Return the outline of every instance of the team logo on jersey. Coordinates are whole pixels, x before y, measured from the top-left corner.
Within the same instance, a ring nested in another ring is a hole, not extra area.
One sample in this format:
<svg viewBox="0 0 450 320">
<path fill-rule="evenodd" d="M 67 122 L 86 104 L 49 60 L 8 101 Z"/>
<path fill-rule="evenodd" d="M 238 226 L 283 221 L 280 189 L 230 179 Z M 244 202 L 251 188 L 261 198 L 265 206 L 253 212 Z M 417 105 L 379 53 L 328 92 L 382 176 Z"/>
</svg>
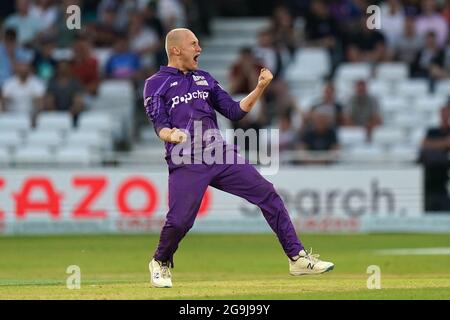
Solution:
<svg viewBox="0 0 450 320">
<path fill-rule="evenodd" d="M 173 108 L 178 104 L 181 102 L 182 103 L 188 103 L 193 99 L 201 99 L 205 100 L 208 98 L 209 94 L 209 92 L 207 92 L 198 90 L 192 93 L 188 93 L 182 96 L 176 96 L 172 98 L 172 104 L 171 108 Z"/>
<path fill-rule="evenodd" d="M 199 76 L 193 75 L 193 79 L 197 85 L 201 85 L 208 86 L 208 82 L 206 80 L 204 76 Z"/>
<path fill-rule="evenodd" d="M 170 85 L 170 87 L 172 87 L 178 85 L 178 83 L 176 80 L 174 83 L 173 81 Z"/>
</svg>

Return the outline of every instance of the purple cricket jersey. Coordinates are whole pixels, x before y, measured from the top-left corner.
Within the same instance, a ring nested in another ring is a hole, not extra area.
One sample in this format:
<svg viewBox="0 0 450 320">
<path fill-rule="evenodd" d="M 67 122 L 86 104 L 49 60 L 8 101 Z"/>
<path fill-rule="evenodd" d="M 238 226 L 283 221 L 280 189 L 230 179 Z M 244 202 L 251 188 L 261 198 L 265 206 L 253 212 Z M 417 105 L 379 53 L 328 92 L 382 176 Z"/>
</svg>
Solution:
<svg viewBox="0 0 450 320">
<path fill-rule="evenodd" d="M 194 136 L 194 121 L 201 121 L 203 134 L 207 129 L 214 129 L 219 130 L 215 111 L 217 111 L 227 118 L 233 121 L 237 121 L 243 118 L 247 113 L 240 108 L 239 102 L 233 100 L 231 97 L 208 72 L 200 70 L 191 71 L 185 74 L 176 68 L 165 66 L 161 66 L 158 72 L 146 80 L 145 84 L 143 97 L 147 115 L 153 123 L 156 133 L 161 129 L 165 127 L 183 129 L 188 131 L 193 138 Z M 166 142 L 166 159 L 170 158 L 170 153 L 175 144 Z M 223 137 L 221 143 L 225 144 Z M 205 147 L 204 141 L 201 146 Z"/>
</svg>

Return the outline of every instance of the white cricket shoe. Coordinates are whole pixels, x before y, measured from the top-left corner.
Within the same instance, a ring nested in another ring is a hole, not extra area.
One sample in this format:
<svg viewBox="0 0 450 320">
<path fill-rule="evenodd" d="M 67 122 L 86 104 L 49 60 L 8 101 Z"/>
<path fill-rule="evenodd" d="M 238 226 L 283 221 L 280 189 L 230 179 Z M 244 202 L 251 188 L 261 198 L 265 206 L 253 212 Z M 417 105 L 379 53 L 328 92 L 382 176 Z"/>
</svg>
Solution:
<svg viewBox="0 0 450 320">
<path fill-rule="evenodd" d="M 309 253 L 304 250 L 300 250 L 297 260 L 293 261 L 289 258 L 289 266 L 290 274 L 296 276 L 301 275 L 316 274 L 320 274 L 329 271 L 333 270 L 334 266 L 334 263 L 319 260 L 319 254 L 312 254 L 312 248 Z"/>
<path fill-rule="evenodd" d="M 169 268 L 169 264 L 166 262 L 161 262 L 154 259 L 152 259 L 149 264 L 149 267 L 151 284 L 153 287 L 162 288 L 171 288 L 172 286 L 171 273 Z"/>
</svg>

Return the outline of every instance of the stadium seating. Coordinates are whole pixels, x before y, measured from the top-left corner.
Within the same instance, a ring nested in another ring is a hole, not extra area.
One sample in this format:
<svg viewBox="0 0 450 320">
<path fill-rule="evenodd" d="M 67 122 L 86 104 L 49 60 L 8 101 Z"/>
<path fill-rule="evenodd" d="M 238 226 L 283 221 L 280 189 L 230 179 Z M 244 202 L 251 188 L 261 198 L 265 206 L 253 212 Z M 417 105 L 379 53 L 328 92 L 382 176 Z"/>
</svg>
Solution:
<svg viewBox="0 0 450 320">
<path fill-rule="evenodd" d="M 29 133 L 25 142 L 27 146 L 31 146 L 44 147 L 55 149 L 57 147 L 61 146 L 63 142 L 63 136 L 56 130 L 35 129 L 29 132 Z"/>
<path fill-rule="evenodd" d="M 343 82 L 347 81 L 351 82 L 363 79 L 366 80 L 370 78 L 372 74 L 371 67 L 369 63 L 343 63 L 337 68 L 336 75 L 335 79 L 339 82 Z"/>
<path fill-rule="evenodd" d="M 0 131 L 0 148 L 10 149 L 11 150 L 19 147 L 23 144 L 23 140 L 22 136 L 19 131 L 12 131 L 14 130 L 7 131 L 3 129 L 5 128 L 1 128 Z"/>
<path fill-rule="evenodd" d="M 401 96 L 408 98 L 416 98 L 427 95 L 429 91 L 429 85 L 427 80 L 425 79 L 411 79 L 403 81 L 399 84 L 398 89 L 398 94 Z"/>
<path fill-rule="evenodd" d="M 7 166 L 10 164 L 11 160 L 11 152 L 7 150 L 7 149 L 0 146 L 0 167 Z"/>
<path fill-rule="evenodd" d="M 26 165 L 48 165 L 54 163 L 55 161 L 53 153 L 45 146 L 28 145 L 19 149 L 14 153 L 13 160 L 14 163 L 19 166 Z"/>
<path fill-rule="evenodd" d="M 298 50 L 295 57 L 293 62 L 287 70 L 285 76 L 289 81 L 298 80 L 315 79 L 319 79 L 324 77 L 328 75 L 331 71 L 331 61 L 329 53 L 326 49 L 320 48 L 304 48 Z"/>
<path fill-rule="evenodd" d="M 374 129 L 372 140 L 374 145 L 382 147 L 405 144 L 406 140 L 405 134 L 402 129 L 395 127 L 388 128 L 386 127 L 381 127 Z"/>
<path fill-rule="evenodd" d="M 31 119 L 29 115 L 28 114 L 10 113 L 2 113 L 4 114 L 0 114 L 0 128 L 2 131 L 11 130 L 17 130 L 26 131 L 30 129 L 31 127 Z"/>
<path fill-rule="evenodd" d="M 376 79 L 386 82 L 396 81 L 403 80 L 407 79 L 409 75 L 409 69 L 407 63 L 400 63 L 397 62 L 393 63 L 381 63 L 376 67 L 375 72 Z"/>
<path fill-rule="evenodd" d="M 69 145 L 58 150 L 55 154 L 55 160 L 58 165 L 68 166 L 66 165 L 75 166 L 79 166 L 86 167 L 94 165 L 99 165 L 101 161 L 99 155 L 92 151 L 92 150 L 89 146 Z"/>
<path fill-rule="evenodd" d="M 112 150 L 113 144 L 110 135 L 105 135 L 99 130 L 94 130 L 90 129 L 86 130 L 80 129 L 68 132 L 66 139 L 66 145 L 74 147 L 85 147 L 90 149 L 96 151 Z"/>
<path fill-rule="evenodd" d="M 341 145 L 345 148 L 353 146 L 362 145 L 365 143 L 366 139 L 366 132 L 364 128 L 356 127 L 350 127 L 352 128 L 345 127 L 341 127 L 338 131 L 338 140 Z"/>
<path fill-rule="evenodd" d="M 69 112 L 62 112 L 49 111 L 45 112 L 42 112 L 38 114 L 37 121 L 37 129 L 42 130 L 50 128 L 53 130 L 60 130 L 65 132 L 69 130 L 73 127 L 73 123 L 72 116 Z"/>
</svg>

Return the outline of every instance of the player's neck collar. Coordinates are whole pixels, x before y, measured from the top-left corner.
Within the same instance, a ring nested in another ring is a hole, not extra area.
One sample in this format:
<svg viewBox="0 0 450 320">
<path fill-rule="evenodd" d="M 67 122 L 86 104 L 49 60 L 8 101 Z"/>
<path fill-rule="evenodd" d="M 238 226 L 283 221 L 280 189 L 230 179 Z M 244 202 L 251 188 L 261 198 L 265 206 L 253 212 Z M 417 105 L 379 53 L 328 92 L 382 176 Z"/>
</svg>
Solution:
<svg viewBox="0 0 450 320">
<path fill-rule="evenodd" d="M 185 74 L 180 70 L 174 67 L 166 66 L 160 66 L 160 71 L 166 72 L 170 73 L 175 74 L 187 75 L 194 72 L 195 71 L 189 71 Z"/>
</svg>

